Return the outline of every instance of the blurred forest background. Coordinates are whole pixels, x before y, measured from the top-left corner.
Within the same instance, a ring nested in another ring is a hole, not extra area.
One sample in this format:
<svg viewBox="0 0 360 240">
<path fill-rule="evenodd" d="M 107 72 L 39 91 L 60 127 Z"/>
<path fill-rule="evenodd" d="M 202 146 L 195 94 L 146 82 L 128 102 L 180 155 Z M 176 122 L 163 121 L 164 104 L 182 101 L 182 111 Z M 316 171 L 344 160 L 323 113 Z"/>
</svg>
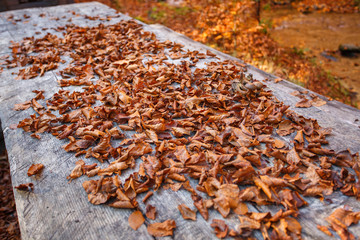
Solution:
<svg viewBox="0 0 360 240">
<path fill-rule="evenodd" d="M 358 46 L 360 46 L 360 16 L 359 12 L 360 0 L 262 0 L 169 0 L 165 1 L 153 0 L 98 0 L 125 14 L 149 24 L 157 23 L 162 24 L 195 40 L 240 59 L 261 69 L 293 82 L 328 97 L 356 107 L 360 105 L 358 94 L 360 90 L 360 62 L 357 56 Z M 339 50 L 339 45 L 355 47 L 355 51 L 345 54 Z M 75 2 L 85 2 L 89 0 L 75 0 Z"/>
</svg>

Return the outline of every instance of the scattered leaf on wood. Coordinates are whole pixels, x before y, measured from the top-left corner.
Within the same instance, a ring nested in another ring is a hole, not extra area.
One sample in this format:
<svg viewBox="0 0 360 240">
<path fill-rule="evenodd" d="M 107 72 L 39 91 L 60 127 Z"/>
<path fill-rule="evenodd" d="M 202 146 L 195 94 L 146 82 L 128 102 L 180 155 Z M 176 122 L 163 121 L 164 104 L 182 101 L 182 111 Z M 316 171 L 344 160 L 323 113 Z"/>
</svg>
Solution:
<svg viewBox="0 0 360 240">
<path fill-rule="evenodd" d="M 14 109 L 15 111 L 24 110 L 25 110 L 31 107 L 31 103 L 30 101 L 26 101 L 26 102 L 18 104 L 15 104 Z"/>
<path fill-rule="evenodd" d="M 176 227 L 176 224 L 174 220 L 167 220 L 165 221 L 160 223 L 156 223 L 150 224 L 149 225 L 147 228 L 149 234 L 155 237 L 173 236 L 173 231 Z"/>
<path fill-rule="evenodd" d="M 195 212 L 188 207 L 184 204 L 180 204 L 182 205 L 178 205 L 178 208 L 181 214 L 184 219 L 188 219 L 196 221 L 196 212 Z"/>
<path fill-rule="evenodd" d="M 142 214 L 139 210 L 138 210 L 134 212 L 129 216 L 128 223 L 129 221 L 129 225 L 133 230 L 137 230 L 145 221 L 145 219 Z"/>
<path fill-rule="evenodd" d="M 86 163 L 82 160 L 80 160 L 76 162 L 76 166 L 75 167 L 67 178 L 70 179 L 75 179 L 83 175 L 82 165 L 83 167 L 85 164 Z"/>
<path fill-rule="evenodd" d="M 306 98 L 301 99 L 299 102 L 298 101 L 295 105 L 295 107 L 302 108 L 308 108 L 312 106 L 312 101 Z"/>
<path fill-rule="evenodd" d="M 327 227 L 321 225 L 317 225 L 317 228 L 329 236 L 333 236 L 333 235 Z"/>
<path fill-rule="evenodd" d="M 226 238 L 227 235 L 229 230 L 228 226 L 227 226 L 223 220 L 218 219 L 214 219 L 212 222 L 211 227 L 214 228 L 214 231 L 217 237 L 221 239 Z"/>
<path fill-rule="evenodd" d="M 318 107 L 325 105 L 327 102 L 323 100 L 319 97 L 317 96 L 315 96 L 312 100 L 312 104 L 313 106 Z"/>
<path fill-rule="evenodd" d="M 44 165 L 42 164 L 32 164 L 28 170 L 27 175 L 30 176 L 35 175 L 40 173 L 44 167 Z"/>
<path fill-rule="evenodd" d="M 17 186 L 14 187 L 17 189 L 23 191 L 27 191 L 29 192 L 34 190 L 34 184 L 32 183 L 27 183 L 25 184 L 21 184 Z"/>
<path fill-rule="evenodd" d="M 152 205 L 148 204 L 146 207 L 146 217 L 148 217 L 150 219 L 155 220 L 156 216 L 156 207 L 155 207 Z"/>
<path fill-rule="evenodd" d="M 331 215 L 326 218 L 326 220 L 330 223 L 330 227 L 339 235 L 342 240 L 349 239 L 355 239 L 354 235 L 350 232 L 349 233 L 348 227 L 353 224 L 357 224 L 359 222 L 360 218 L 360 212 L 354 212 L 350 210 L 346 210 L 345 208 L 337 208 Z"/>
</svg>

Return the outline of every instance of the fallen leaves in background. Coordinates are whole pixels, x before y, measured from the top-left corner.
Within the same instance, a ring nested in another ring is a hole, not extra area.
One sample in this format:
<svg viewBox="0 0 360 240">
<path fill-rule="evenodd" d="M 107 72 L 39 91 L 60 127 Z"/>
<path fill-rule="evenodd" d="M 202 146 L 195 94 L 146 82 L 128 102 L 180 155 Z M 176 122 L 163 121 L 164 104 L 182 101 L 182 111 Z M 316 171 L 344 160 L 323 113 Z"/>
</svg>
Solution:
<svg viewBox="0 0 360 240">
<path fill-rule="evenodd" d="M 330 12 L 345 13 L 349 13 L 358 12 L 359 10 L 359 6 L 360 2 L 355 0 L 335 0 L 337 1 L 331 0 L 303 0 L 293 3 L 293 4 L 297 9 L 298 11 L 307 13 L 308 12 L 316 11 L 321 12 Z"/>
<path fill-rule="evenodd" d="M 310 57 L 299 54 L 291 48 L 282 47 L 268 35 L 266 24 L 259 22 L 259 18 L 256 1 L 249 0 L 237 1 L 193 0 L 185 1 L 181 4 L 176 6 L 154 0 L 147 1 L 129 0 L 116 0 L 116 9 L 146 23 L 160 23 L 195 40 L 203 43 L 211 47 L 236 57 L 263 70 L 293 82 L 320 94 L 356 107 L 356 99 L 349 94 L 351 91 L 343 87 L 339 81 L 334 81 L 332 77 L 328 75 L 326 71 L 319 66 L 313 64 Z M 317 4 L 323 6 L 327 9 L 334 9 L 339 1 L 324 1 L 320 2 L 313 0 L 308 2 L 300 1 L 299 9 L 303 6 L 313 6 Z M 353 0 L 346 0 L 339 3 L 340 9 L 353 9 L 350 11 L 357 11 Z M 261 1 L 263 5 L 272 3 L 270 1 Z M 85 2 L 88 0 L 77 0 L 77 2 Z M 108 5 L 114 7 L 113 4 Z"/>
</svg>

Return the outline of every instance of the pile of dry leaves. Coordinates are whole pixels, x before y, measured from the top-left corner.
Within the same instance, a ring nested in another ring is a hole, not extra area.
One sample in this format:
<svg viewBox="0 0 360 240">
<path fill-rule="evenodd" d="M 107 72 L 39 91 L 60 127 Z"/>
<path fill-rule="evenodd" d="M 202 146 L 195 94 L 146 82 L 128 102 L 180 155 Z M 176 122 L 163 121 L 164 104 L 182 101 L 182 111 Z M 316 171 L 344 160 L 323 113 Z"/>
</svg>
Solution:
<svg viewBox="0 0 360 240">
<path fill-rule="evenodd" d="M 99 163 L 89 164 L 79 159 L 67 179 L 72 180 L 85 175 L 90 179 L 83 182 L 83 187 L 88 195 L 88 199 L 93 205 L 105 204 L 114 208 L 129 208 L 135 210 L 129 219 L 130 226 L 135 230 L 144 223 L 144 218 L 156 219 L 156 206 L 147 205 L 145 214 L 137 209 L 140 198 L 144 202 L 161 188 L 177 191 L 182 188 L 191 193 L 194 206 L 178 205 L 179 210 L 184 219 L 196 220 L 196 211 L 207 221 L 210 211 L 217 211 L 226 219 L 231 212 L 238 215 L 239 223 L 237 229 L 232 229 L 221 219 L 214 220 L 211 225 L 218 237 L 248 238 L 256 231 L 260 231 L 265 239 L 281 239 L 300 238 L 302 227 L 298 221 L 299 209 L 308 205 L 303 196 L 309 196 L 323 199 L 337 190 L 348 196 L 360 197 L 360 176 L 359 155 L 346 150 L 337 153 L 325 147 L 330 130 L 320 127 L 316 120 L 300 116 L 274 97 L 270 90 L 246 73 L 245 65 L 230 61 L 219 61 L 213 53 L 186 50 L 179 44 L 168 41 L 160 42 L 153 33 L 145 32 L 136 21 L 122 21 L 114 25 L 91 27 L 82 27 L 71 25 L 56 30 L 65 32 L 62 38 L 50 34 L 38 39 L 31 37 L 12 45 L 13 57 L 5 60 L 8 67 L 25 67 L 18 71 L 19 78 L 26 79 L 38 76 L 57 67 L 65 54 L 73 59 L 60 73 L 59 85 L 64 88 L 45 101 L 43 91 L 33 90 L 36 96 L 28 102 L 16 104 L 15 110 L 33 109 L 34 113 L 17 125 L 35 138 L 41 139 L 41 134 L 49 133 L 65 142 L 63 150 L 74 153 L 76 157 L 97 159 Z M 359 221 L 359 213 L 352 213 L 350 218 L 341 213 L 329 218 L 330 227 L 345 240 L 352 235 L 346 227 Z M 147 225 L 148 233 L 156 237 L 172 235 L 177 224 L 173 219 Z M 268 212 L 250 212 L 246 204 L 250 203 L 256 205 L 273 205 L 282 206 L 275 215 Z M 37 174 L 44 166 L 31 166 L 28 174 Z M 120 179 L 121 172 L 131 170 L 132 174 L 125 180 Z M 66 86 L 80 86 L 77 91 L 66 90 Z M 25 190 L 31 190 L 33 184 L 18 186 Z M 331 233 L 326 226 L 318 226 L 322 231 Z M 196 67 L 198 62 L 205 63 L 203 68 Z"/>
</svg>

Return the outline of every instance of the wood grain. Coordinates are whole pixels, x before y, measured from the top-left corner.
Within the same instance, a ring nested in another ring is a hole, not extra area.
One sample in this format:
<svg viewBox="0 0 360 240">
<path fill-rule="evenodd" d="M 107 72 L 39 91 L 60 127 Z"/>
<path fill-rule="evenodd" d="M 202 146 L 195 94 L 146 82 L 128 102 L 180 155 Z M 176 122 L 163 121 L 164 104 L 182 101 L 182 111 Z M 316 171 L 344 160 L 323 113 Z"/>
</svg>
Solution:
<svg viewBox="0 0 360 240">
<path fill-rule="evenodd" d="M 57 78 L 58 69 L 53 72 L 48 72 L 43 76 L 28 80 L 15 80 L 15 75 L 11 75 L 19 69 L 5 69 L 0 76 L 0 113 L 11 169 L 12 181 L 14 186 L 32 181 L 36 187 L 33 193 L 14 191 L 22 236 L 25 239 L 154 239 L 147 233 L 146 224 L 155 222 L 148 219 L 136 232 L 128 226 L 128 218 L 132 211 L 115 209 L 105 206 L 94 206 L 88 202 L 86 194 L 81 185 L 86 176 L 68 183 L 66 179 L 78 160 L 71 154 L 64 151 L 61 147 L 64 143 L 49 135 L 42 135 L 41 140 L 33 139 L 21 129 L 12 130 L 8 127 L 33 113 L 31 109 L 20 112 L 12 111 L 14 104 L 23 102 L 32 98 L 34 89 L 45 90 L 45 97 L 48 98 L 58 91 Z M 115 15 L 115 10 L 96 2 L 53 7 L 19 10 L 0 13 L 0 56 L 9 53 L 9 41 L 17 41 L 30 36 L 43 36 L 48 32 L 61 35 L 52 28 L 68 24 L 67 19 L 72 17 L 72 23 L 83 26 L 92 26 L 100 24 L 101 20 L 88 20 L 82 15 L 99 16 Z M 330 102 L 323 106 L 304 109 L 293 108 L 299 98 L 289 95 L 292 91 L 305 89 L 286 81 L 275 84 L 271 82 L 266 83 L 278 99 L 288 105 L 298 113 L 306 117 L 317 119 L 321 126 L 333 128 L 333 134 L 329 137 L 330 147 L 337 151 L 349 148 L 352 152 L 360 151 L 360 121 L 360 111 L 335 101 Z M 182 219 L 177 207 L 180 203 L 192 207 L 192 201 L 188 192 L 182 190 L 175 192 L 168 190 L 159 190 L 146 202 L 157 207 L 157 222 L 173 218 L 178 226 L 174 232 L 174 239 L 216 239 L 210 226 L 212 219 L 222 219 L 221 215 L 214 211 L 210 211 L 210 217 L 207 223 L 198 213 L 196 222 Z M 323 239 L 327 236 L 316 228 L 317 224 L 327 225 L 324 219 L 335 209 L 344 205 L 352 206 L 355 211 L 360 211 L 360 202 L 337 193 L 331 196 L 331 203 L 313 198 L 306 198 L 310 206 L 300 209 L 300 221 L 303 227 L 302 235 L 304 239 Z M 144 25 L 145 30 L 154 32 L 160 40 L 170 40 L 183 44 L 186 48 L 203 52 L 209 49 L 218 55 L 222 60 L 226 59 L 239 60 L 209 48 L 169 29 L 159 25 Z M 42 175 L 38 177 L 27 177 L 27 170 L 34 162 L 46 165 Z M 20 18 L 25 14 L 30 15 L 29 22 L 14 25 L 6 19 L 12 14 Z M 276 78 L 249 65 L 249 71 L 259 80 Z M 279 207 L 256 207 L 249 204 L 250 211 L 276 211 Z M 235 215 L 231 215 L 226 221 L 231 227 L 235 227 L 238 221 Z M 113 24 L 122 19 L 131 19 L 127 16 L 121 15 L 108 21 L 103 24 Z M 348 228 L 355 235 L 360 236 L 360 225 Z M 145 212 L 145 205 L 139 200 L 141 212 Z M 198 62 L 198 67 L 204 67 L 205 60 Z M 46 18 L 38 17 L 40 13 L 46 13 Z M 258 232 L 255 236 L 261 240 L 262 235 Z M 87 159 L 86 163 L 93 163 L 95 160 Z M 80 15 L 74 15 L 69 11 L 74 11 Z M 35 35 L 39 30 L 41 35 Z"/>
</svg>

